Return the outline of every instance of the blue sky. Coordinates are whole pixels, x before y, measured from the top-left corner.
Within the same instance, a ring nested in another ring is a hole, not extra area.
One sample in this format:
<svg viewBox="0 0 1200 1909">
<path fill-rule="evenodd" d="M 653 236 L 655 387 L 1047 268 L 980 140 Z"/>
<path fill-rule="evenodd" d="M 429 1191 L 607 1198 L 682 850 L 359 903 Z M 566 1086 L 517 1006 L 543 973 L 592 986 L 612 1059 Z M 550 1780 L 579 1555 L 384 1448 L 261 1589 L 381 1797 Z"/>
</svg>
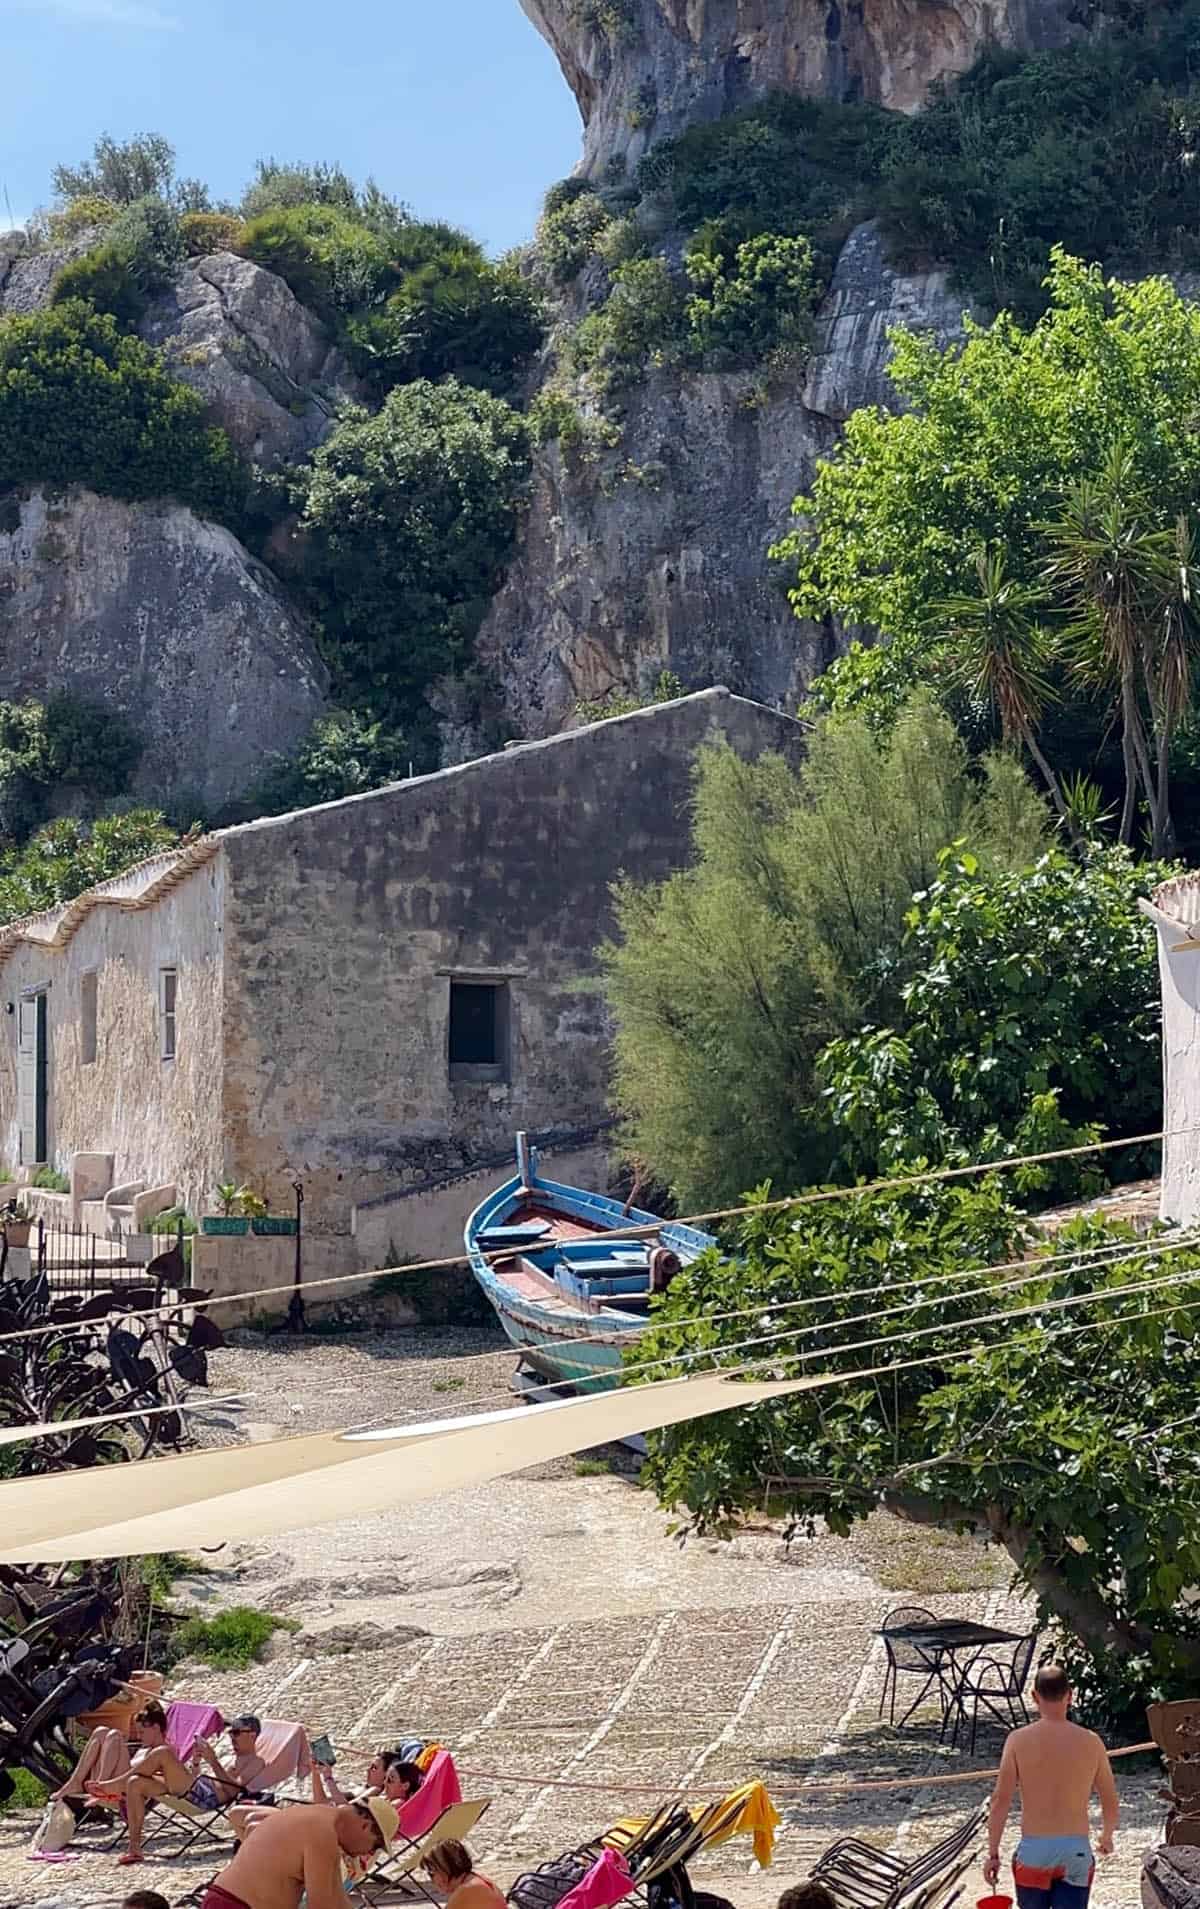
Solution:
<svg viewBox="0 0 1200 1909">
<path fill-rule="evenodd" d="M 0 230 L 49 200 L 51 166 L 86 156 L 98 135 L 161 131 L 176 145 L 180 173 L 206 178 L 216 198 L 236 198 L 259 156 L 337 160 L 356 178 L 371 175 L 420 214 L 455 220 L 496 252 L 530 236 L 545 187 L 571 170 L 581 147 L 578 112 L 550 52 L 513 0 L 175 0 L 0 0 L 0 69 L 4 75 L 4 104 L 0 122 Z"/>
</svg>

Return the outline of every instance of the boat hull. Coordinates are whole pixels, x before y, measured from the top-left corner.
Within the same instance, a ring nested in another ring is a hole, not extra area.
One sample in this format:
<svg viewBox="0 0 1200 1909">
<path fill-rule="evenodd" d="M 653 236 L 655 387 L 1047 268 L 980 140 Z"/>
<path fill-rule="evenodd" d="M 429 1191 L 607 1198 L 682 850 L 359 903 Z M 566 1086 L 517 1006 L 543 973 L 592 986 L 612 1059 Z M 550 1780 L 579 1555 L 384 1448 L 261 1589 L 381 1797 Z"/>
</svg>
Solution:
<svg viewBox="0 0 1200 1909">
<path fill-rule="evenodd" d="M 618 1262 L 632 1250 L 614 1241 L 608 1255 L 615 1264 L 599 1269 L 618 1276 L 604 1281 L 604 1298 L 580 1297 L 581 1283 L 555 1285 L 538 1262 L 539 1246 L 530 1236 L 540 1228 L 568 1258 L 574 1252 L 605 1254 L 605 1236 L 640 1229 L 686 1264 L 715 1243 L 711 1236 L 592 1193 L 543 1180 L 537 1175 L 535 1154 L 525 1158 L 518 1176 L 495 1189 L 469 1217 L 464 1236 L 474 1276 L 492 1306 L 507 1337 L 530 1372 L 557 1390 L 588 1393 L 610 1389 L 621 1383 L 624 1360 L 649 1325 L 648 1251 L 640 1244 L 641 1274 Z M 498 1258 L 500 1239 L 513 1248 Z"/>
</svg>

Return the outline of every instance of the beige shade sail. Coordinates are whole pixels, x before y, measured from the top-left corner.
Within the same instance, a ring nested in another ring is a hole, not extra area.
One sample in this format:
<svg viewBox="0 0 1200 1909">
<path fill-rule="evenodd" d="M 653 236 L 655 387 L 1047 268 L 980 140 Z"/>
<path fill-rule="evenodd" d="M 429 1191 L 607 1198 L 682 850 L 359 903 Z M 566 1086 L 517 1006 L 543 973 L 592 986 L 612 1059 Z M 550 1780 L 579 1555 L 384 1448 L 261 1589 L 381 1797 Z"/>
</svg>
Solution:
<svg viewBox="0 0 1200 1909">
<path fill-rule="evenodd" d="M 256 1444 L 0 1482 L 0 1562 L 54 1563 L 221 1545 L 378 1512 L 440 1496 L 605 1442 L 833 1383 L 829 1374 L 763 1382 L 711 1373 L 568 1400 L 389 1430 L 312 1434 Z"/>
<path fill-rule="evenodd" d="M 205 1395 L 183 1401 L 124 1410 L 119 1412 L 94 1416 L 0 1427 L 0 1447 L 72 1434 L 78 1431 L 125 1424 L 153 1416 L 177 1413 L 201 1412 L 220 1405 L 244 1402 L 244 1394 L 230 1394 L 213 1397 Z"/>
</svg>

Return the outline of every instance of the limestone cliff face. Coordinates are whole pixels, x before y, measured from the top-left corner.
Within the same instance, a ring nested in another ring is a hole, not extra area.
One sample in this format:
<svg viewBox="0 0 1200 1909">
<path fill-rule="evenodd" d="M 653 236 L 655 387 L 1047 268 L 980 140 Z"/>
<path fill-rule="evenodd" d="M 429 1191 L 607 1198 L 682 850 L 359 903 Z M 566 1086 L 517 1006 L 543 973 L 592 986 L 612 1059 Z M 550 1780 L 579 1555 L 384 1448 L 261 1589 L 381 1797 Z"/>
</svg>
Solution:
<svg viewBox="0 0 1200 1909">
<path fill-rule="evenodd" d="M 756 374 L 655 374 L 628 394 L 620 446 L 592 458 L 568 459 L 555 444 L 539 452 L 521 546 L 479 637 L 478 652 L 501 686 L 507 716 L 522 736 L 546 735 L 569 723 L 577 700 L 602 698 L 608 691 L 645 692 L 665 668 L 691 689 L 722 681 L 738 693 L 789 709 L 837 650 L 835 631 L 797 622 L 765 553 L 789 525 L 792 499 L 808 484 L 816 458 L 833 447 L 842 421 L 859 405 L 896 403 L 886 372 L 889 327 L 902 323 L 947 341 L 961 330 L 962 301 L 947 290 L 944 273 L 905 277 L 888 268 L 873 224 L 854 231 L 839 259 L 806 368 L 792 379 L 763 382 Z"/>
<path fill-rule="evenodd" d="M 595 173 L 613 159 L 632 161 L 659 140 L 779 90 L 840 99 L 864 98 L 906 112 L 920 106 L 933 79 L 966 69 L 986 44 L 1028 49 L 1061 43 L 1069 29 L 1070 0 L 521 0 L 521 6 L 553 48 L 580 108 L 585 128 L 584 171 Z"/>
<path fill-rule="evenodd" d="M 299 303 L 281 278 L 232 253 L 224 252 L 186 262 L 171 289 L 152 305 L 139 328 L 144 339 L 162 349 L 170 371 L 205 398 L 212 420 L 222 426 L 244 457 L 261 465 L 297 463 L 314 449 L 331 428 L 337 403 L 360 394 L 324 326 Z"/>
<path fill-rule="evenodd" d="M 223 427 L 239 452 L 249 461 L 272 467 L 302 460 L 329 433 L 339 401 L 360 397 L 359 389 L 324 326 L 297 300 L 282 278 L 228 251 L 184 262 L 171 288 L 152 303 L 138 328 L 144 340 L 162 350 L 169 371 L 204 397 L 213 421 Z M 46 306 L 61 269 L 90 249 L 103 234 L 92 230 L 79 235 L 67 245 L 26 252 L 18 234 L 0 236 L 0 316 L 27 314 Z"/>
<path fill-rule="evenodd" d="M 39 698 L 68 688 L 75 696 L 124 711 L 146 740 L 135 787 L 158 803 L 194 799 L 210 813 L 252 785 L 269 751 L 292 749 L 325 706 L 326 676 L 307 631 L 288 606 L 270 573 L 253 561 L 230 533 L 173 504 L 131 504 L 78 490 L 59 497 L 36 490 L 0 499 L 0 699 Z"/>
</svg>

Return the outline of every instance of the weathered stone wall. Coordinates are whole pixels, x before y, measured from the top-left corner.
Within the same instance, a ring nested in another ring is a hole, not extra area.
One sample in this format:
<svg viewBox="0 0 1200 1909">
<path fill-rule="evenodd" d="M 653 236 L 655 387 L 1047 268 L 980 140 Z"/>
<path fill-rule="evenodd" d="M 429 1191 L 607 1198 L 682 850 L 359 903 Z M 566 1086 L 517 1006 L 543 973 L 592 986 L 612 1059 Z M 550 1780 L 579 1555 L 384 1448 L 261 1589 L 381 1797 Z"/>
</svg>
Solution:
<svg viewBox="0 0 1200 1909">
<path fill-rule="evenodd" d="M 230 831 L 221 839 L 227 864 L 224 1122 L 227 1164 L 284 1208 L 291 1177 L 305 1181 L 305 1221 L 313 1232 L 348 1231 L 353 1203 L 392 1186 L 431 1177 L 439 1162 L 463 1164 L 508 1149 L 515 1129 L 582 1128 L 604 1115 L 609 1053 L 607 1016 L 594 984 L 596 948 L 613 927 L 609 886 L 622 870 L 639 879 L 659 878 L 690 860 L 689 799 L 693 753 L 708 734 L 724 735 L 745 754 L 796 746 L 800 731 L 787 719 L 718 690 L 360 797 Z M 511 1069 L 505 1081 L 450 1081 L 447 1054 L 450 976 L 508 979 L 511 1016 Z"/>
<path fill-rule="evenodd" d="M 1191 1226 L 1200 1218 L 1200 884 L 1195 876 L 1185 876 L 1156 890 L 1152 901 L 1157 908 L 1159 968 L 1162 999 L 1163 1133 L 1160 1217 L 1164 1220 Z M 1182 945 L 1195 939 L 1196 947 Z"/>
<path fill-rule="evenodd" d="M 444 1186 L 406 1193 L 401 1190 L 356 1206 L 351 1219 L 357 1263 L 364 1268 L 389 1266 L 408 1260 L 447 1257 L 462 1252 L 465 1219 L 491 1190 L 513 1172 L 512 1168 L 489 1167 Z M 542 1176 L 591 1190 L 605 1191 L 609 1173 L 609 1154 L 600 1142 L 563 1151 L 542 1150 Z M 468 1280 L 472 1277 L 465 1266 L 462 1270 Z"/>
<path fill-rule="evenodd" d="M 17 944 L 0 968 L 0 1157 L 12 1167 L 18 1160 L 17 1073 L 18 1002 L 23 991 L 46 987 L 48 1006 L 48 1163 L 67 1173 L 75 1151 L 114 1155 L 114 1183 L 174 1181 L 191 1212 L 208 1207 L 223 1166 L 219 1081 L 219 1043 L 221 1034 L 223 863 L 217 855 L 149 907 L 134 912 L 101 906 L 90 910 L 62 951 Z M 177 1051 L 175 1060 L 160 1059 L 159 970 L 177 966 Z M 81 978 L 91 970 L 97 974 L 97 1059 L 85 1064 L 81 1047 Z"/>
</svg>

